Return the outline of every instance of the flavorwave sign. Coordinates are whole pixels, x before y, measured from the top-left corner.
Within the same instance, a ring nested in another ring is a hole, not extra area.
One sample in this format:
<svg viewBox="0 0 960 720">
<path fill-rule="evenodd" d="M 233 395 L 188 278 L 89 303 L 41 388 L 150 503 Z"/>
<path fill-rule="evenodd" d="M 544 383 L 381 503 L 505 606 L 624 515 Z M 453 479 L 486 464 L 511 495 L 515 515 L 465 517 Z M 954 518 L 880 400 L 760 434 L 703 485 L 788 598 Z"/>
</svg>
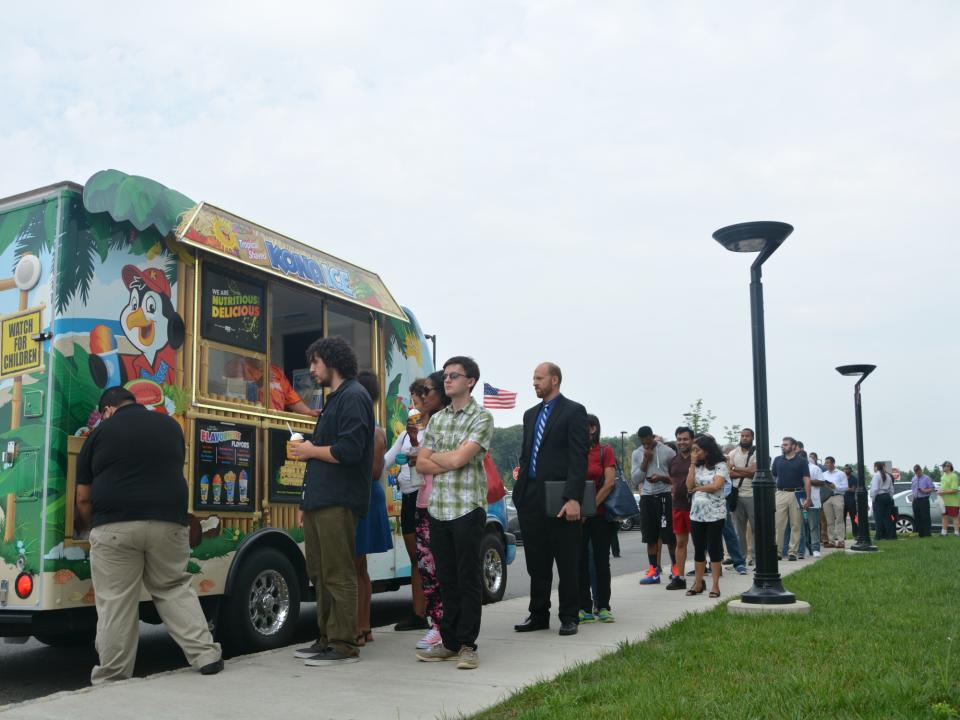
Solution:
<svg viewBox="0 0 960 720">
<path fill-rule="evenodd" d="M 375 311 L 405 320 L 406 316 L 378 275 L 291 239 L 205 203 L 202 203 L 183 215 L 183 219 L 176 232 L 177 239 L 184 243 L 231 259 L 244 265 L 271 273 Z"/>
</svg>

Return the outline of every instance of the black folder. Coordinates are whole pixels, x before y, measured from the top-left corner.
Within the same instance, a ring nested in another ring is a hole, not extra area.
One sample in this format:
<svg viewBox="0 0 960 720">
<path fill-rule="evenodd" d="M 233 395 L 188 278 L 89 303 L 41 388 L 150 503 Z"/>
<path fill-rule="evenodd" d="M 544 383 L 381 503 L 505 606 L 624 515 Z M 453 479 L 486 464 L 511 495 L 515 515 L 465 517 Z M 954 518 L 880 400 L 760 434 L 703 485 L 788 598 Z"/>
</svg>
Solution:
<svg viewBox="0 0 960 720">
<path fill-rule="evenodd" d="M 544 485 L 545 493 L 545 509 L 547 517 L 556 517 L 565 503 L 564 494 L 566 485 L 566 481 L 545 481 Z M 596 488 L 593 481 L 586 481 L 584 485 L 584 491 L 581 503 L 581 517 L 592 517 L 596 515 Z"/>
</svg>

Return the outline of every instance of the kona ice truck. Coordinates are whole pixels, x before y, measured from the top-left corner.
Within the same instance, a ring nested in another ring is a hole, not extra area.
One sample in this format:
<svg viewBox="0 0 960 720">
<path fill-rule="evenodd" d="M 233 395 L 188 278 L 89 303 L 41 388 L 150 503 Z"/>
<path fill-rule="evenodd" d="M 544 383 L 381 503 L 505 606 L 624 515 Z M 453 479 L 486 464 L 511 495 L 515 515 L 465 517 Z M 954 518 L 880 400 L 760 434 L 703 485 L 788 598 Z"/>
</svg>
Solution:
<svg viewBox="0 0 960 720">
<path fill-rule="evenodd" d="M 50 645 L 91 642 L 96 620 L 86 527 L 81 527 L 75 508 L 76 457 L 95 422 L 97 401 L 104 388 L 123 384 L 149 409 L 172 416 L 182 426 L 187 446 L 191 555 L 187 568 L 217 636 L 236 650 L 266 649 L 290 643 L 302 601 L 315 598 L 305 570 L 302 533 L 296 520 L 305 467 L 287 454 L 291 432 L 311 433 L 315 419 L 290 409 L 288 381 L 308 409 L 323 410 L 324 392 L 313 383 L 305 361 L 306 347 L 319 336 L 340 335 L 353 345 L 362 368 L 375 370 L 384 389 L 375 409 L 390 442 L 406 425 L 409 383 L 433 369 L 422 332 L 412 312 L 397 303 L 378 275 L 141 177 L 106 169 L 82 185 L 64 182 L 0 200 L 0 634 L 9 640 L 33 636 Z M 485 600 L 500 600 L 515 551 L 502 500 L 489 508 L 482 553 Z M 388 468 L 385 491 L 395 538 L 394 550 L 368 557 L 375 590 L 395 589 L 410 580 L 410 562 L 399 534 L 398 467 Z M 150 623 L 160 619 L 145 594 L 140 616 Z"/>
</svg>

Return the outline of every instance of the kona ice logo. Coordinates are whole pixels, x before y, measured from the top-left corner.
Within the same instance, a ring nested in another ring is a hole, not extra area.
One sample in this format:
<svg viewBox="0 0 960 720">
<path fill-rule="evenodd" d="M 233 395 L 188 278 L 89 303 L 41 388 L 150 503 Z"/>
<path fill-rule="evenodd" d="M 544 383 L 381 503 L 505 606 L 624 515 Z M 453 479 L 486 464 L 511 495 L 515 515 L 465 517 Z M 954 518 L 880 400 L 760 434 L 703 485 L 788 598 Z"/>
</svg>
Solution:
<svg viewBox="0 0 960 720">
<path fill-rule="evenodd" d="M 350 283 L 350 276 L 348 272 L 319 261 L 311 257 L 303 255 L 275 245 L 267 240 L 265 242 L 272 268 L 290 276 L 295 276 L 319 286 L 328 288 L 338 291 L 351 298 L 356 297 Z"/>
</svg>

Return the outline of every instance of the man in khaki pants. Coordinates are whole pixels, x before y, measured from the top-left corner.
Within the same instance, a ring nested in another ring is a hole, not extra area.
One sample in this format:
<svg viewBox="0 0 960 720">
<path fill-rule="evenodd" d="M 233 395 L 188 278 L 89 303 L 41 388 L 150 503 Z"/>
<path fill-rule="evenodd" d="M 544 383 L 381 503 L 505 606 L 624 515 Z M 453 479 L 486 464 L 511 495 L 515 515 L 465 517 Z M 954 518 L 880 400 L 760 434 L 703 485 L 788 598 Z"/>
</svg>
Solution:
<svg viewBox="0 0 960 720">
<path fill-rule="evenodd" d="M 138 640 L 139 605 L 141 586 L 146 588 L 171 636 L 180 646 L 190 664 L 206 676 L 223 670 L 220 645 L 213 641 L 186 567 L 189 557 L 187 514 L 187 485 L 183 477 L 185 449 L 181 427 L 169 416 L 148 411 L 125 388 L 116 387 L 105 390 L 97 406 L 104 419 L 86 440 L 77 461 L 77 508 L 80 519 L 92 527 L 90 561 L 98 618 L 96 644 L 100 662 L 91 673 L 92 685 L 132 677 Z"/>
</svg>

